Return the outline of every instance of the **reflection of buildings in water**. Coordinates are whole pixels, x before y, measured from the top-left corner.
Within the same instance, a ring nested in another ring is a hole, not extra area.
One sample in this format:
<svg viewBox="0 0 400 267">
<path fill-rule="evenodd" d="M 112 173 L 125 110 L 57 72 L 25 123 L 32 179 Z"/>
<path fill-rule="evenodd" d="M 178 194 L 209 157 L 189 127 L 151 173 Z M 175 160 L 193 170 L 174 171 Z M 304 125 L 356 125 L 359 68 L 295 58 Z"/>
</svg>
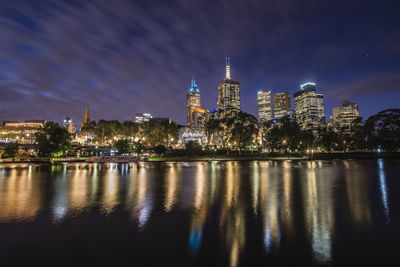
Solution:
<svg viewBox="0 0 400 267">
<path fill-rule="evenodd" d="M 218 188 L 218 182 L 219 178 L 217 181 L 217 167 L 218 169 L 217 162 L 212 160 L 210 168 L 211 184 L 211 192 L 210 197 L 211 205 L 215 203 L 215 200 L 217 196 Z"/>
<path fill-rule="evenodd" d="M 257 161 L 254 161 L 253 164 L 253 176 L 251 181 L 252 199 L 252 204 L 253 212 L 256 216 L 257 214 L 259 201 L 260 181 L 260 171 L 259 164 L 262 164 Z"/>
<path fill-rule="evenodd" d="M 193 203 L 193 210 L 191 218 L 191 228 L 189 240 L 189 245 L 192 253 L 196 253 L 200 246 L 201 245 L 203 228 L 206 220 L 209 207 L 211 189 L 209 183 L 208 175 L 206 175 L 206 171 L 204 163 L 196 163 L 195 185 L 195 189 Z"/>
<path fill-rule="evenodd" d="M 167 212 L 171 211 L 173 207 L 176 203 L 178 198 L 179 190 L 180 192 L 181 172 L 181 168 L 176 165 L 178 164 L 172 163 L 167 165 L 168 169 L 165 176 L 165 187 L 164 210 Z"/>
<path fill-rule="evenodd" d="M 236 162 L 227 162 L 226 165 L 225 190 L 223 197 L 223 202 L 220 223 L 221 231 L 227 247 L 230 252 L 230 266 L 237 266 L 239 262 L 239 255 L 245 244 L 245 209 L 243 205 L 239 200 L 240 188 L 240 170 Z"/>
<path fill-rule="evenodd" d="M 355 173 L 348 170 L 349 166 L 347 161 L 345 161 L 345 178 L 347 191 L 348 201 L 349 210 L 353 221 L 356 225 L 360 226 L 364 224 L 369 226 L 371 223 L 371 213 L 369 200 L 368 181 L 365 176 L 361 173 Z"/>
<path fill-rule="evenodd" d="M 291 170 L 292 168 L 290 162 L 284 161 L 281 166 L 274 164 L 271 165 L 270 162 L 254 162 L 253 173 L 253 177 L 251 182 L 252 188 L 252 201 L 253 211 L 257 216 L 258 208 L 261 211 L 263 223 L 264 245 L 267 252 L 271 251 L 275 248 L 279 248 L 282 231 L 281 226 L 286 230 L 286 234 L 290 237 L 294 234 L 294 221 L 291 194 L 292 196 L 292 177 Z"/>
<path fill-rule="evenodd" d="M 66 187 L 67 187 L 67 165 L 65 164 L 63 165 L 62 166 L 62 172 L 53 179 L 54 181 L 54 197 L 52 202 L 52 206 L 53 220 L 57 222 L 58 221 L 62 220 L 64 218 L 68 211 L 68 199 Z M 52 168 L 52 172 L 53 174 L 53 170 Z"/>
<path fill-rule="evenodd" d="M 98 166 L 91 164 L 75 164 L 70 166 L 64 165 L 62 167 L 62 172 L 55 176 L 54 181 L 54 197 L 52 206 L 54 221 L 61 221 L 69 211 L 75 213 L 81 212 L 86 208 L 92 205 L 96 200 L 98 185 Z"/>
<path fill-rule="evenodd" d="M 292 194 L 293 187 L 292 185 L 293 181 L 292 168 L 292 164 L 287 161 L 283 161 L 283 175 L 282 179 L 283 185 L 282 184 L 283 190 L 283 196 L 281 212 L 281 220 L 286 234 L 291 238 L 295 233 L 295 227 L 294 223 L 295 223 L 293 211 Z"/>
<path fill-rule="evenodd" d="M 40 209 L 41 195 L 40 180 L 32 178 L 32 165 L 26 168 L 22 165 L 23 169 L 12 167 L 8 176 L 6 172 L 2 173 L 2 179 L 0 179 L 0 221 L 14 220 L 31 219 L 37 214 Z"/>
<path fill-rule="evenodd" d="M 381 198 L 385 217 L 387 225 L 388 224 L 390 223 L 390 214 L 388 197 L 388 193 L 386 179 L 383 159 L 378 159 L 379 177 L 379 182 L 381 194 Z"/>
<path fill-rule="evenodd" d="M 71 172 L 71 176 L 67 178 L 69 183 L 69 188 L 70 208 L 76 212 L 78 212 L 85 208 L 88 204 L 90 195 L 89 192 L 89 188 L 88 184 L 90 179 L 88 175 L 88 169 L 78 169 Z"/>
<path fill-rule="evenodd" d="M 152 185 L 149 180 L 148 174 L 148 170 L 143 166 L 133 171 L 130 172 L 128 178 L 128 188 L 127 203 L 126 205 L 129 210 L 131 210 L 131 216 L 137 220 L 139 229 L 143 229 L 149 219 L 153 206 L 153 198 Z"/>
<path fill-rule="evenodd" d="M 271 251 L 273 247 L 279 248 L 281 233 L 279 218 L 279 206 L 280 186 L 281 178 L 278 174 L 271 177 L 271 170 L 267 169 L 261 164 L 260 177 L 260 200 L 261 210 L 263 221 L 264 243 L 265 248 L 267 252 Z M 278 171 L 275 167 L 273 171 Z"/>
<path fill-rule="evenodd" d="M 103 194 L 101 200 L 101 206 L 103 211 L 107 214 L 111 213 L 115 207 L 119 204 L 119 190 L 120 176 L 118 166 L 118 164 L 112 163 L 110 163 L 109 166 L 107 173 L 104 178 L 103 185 Z"/>
<path fill-rule="evenodd" d="M 331 190 L 333 188 L 331 179 L 321 176 L 317 178 L 315 170 L 316 166 L 315 162 L 307 162 L 306 178 L 302 183 L 304 199 L 305 224 L 307 232 L 310 237 L 314 259 L 319 263 L 327 263 L 331 261 L 332 253 L 332 244 L 334 232 L 334 202 Z"/>
</svg>

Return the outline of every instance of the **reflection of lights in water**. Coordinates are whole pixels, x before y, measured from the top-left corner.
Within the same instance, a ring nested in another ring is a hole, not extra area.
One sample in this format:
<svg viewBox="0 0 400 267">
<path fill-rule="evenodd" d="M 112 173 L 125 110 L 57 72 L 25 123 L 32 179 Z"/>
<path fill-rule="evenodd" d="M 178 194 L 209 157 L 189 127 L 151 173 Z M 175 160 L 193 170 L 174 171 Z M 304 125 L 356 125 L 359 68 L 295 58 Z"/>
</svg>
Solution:
<svg viewBox="0 0 400 267">
<path fill-rule="evenodd" d="M 41 200 L 40 198 L 41 194 L 41 190 L 39 182 L 37 179 L 33 179 L 26 166 L 20 166 L 24 169 L 18 171 L 13 165 L 10 174 L 4 173 L 4 179 L 0 179 L 0 221 L 5 220 L 4 221 L 18 219 L 16 220 L 31 219 L 36 215 L 40 208 Z"/>
<path fill-rule="evenodd" d="M 180 186 L 180 173 L 177 172 L 178 168 L 177 168 L 176 164 L 171 164 L 168 166 L 168 170 L 166 174 L 165 191 L 164 210 L 167 212 L 171 211 L 177 200 L 177 197 Z"/>
<path fill-rule="evenodd" d="M 217 187 L 217 182 L 216 175 L 217 163 L 216 161 L 212 161 L 211 164 L 211 194 L 210 198 L 211 200 L 211 204 L 213 204 L 215 200 L 216 191 Z"/>
<path fill-rule="evenodd" d="M 202 229 L 199 231 L 194 230 L 196 229 L 192 229 L 189 240 L 189 246 L 192 253 L 196 253 L 198 250 L 201 244 L 202 236 Z"/>
<path fill-rule="evenodd" d="M 113 211 L 114 207 L 118 205 L 119 203 L 118 192 L 119 194 L 119 180 L 118 169 L 114 168 L 118 165 L 110 162 L 110 166 L 108 172 L 108 176 L 107 174 L 105 178 L 104 176 L 103 188 L 102 205 L 103 211 L 107 214 L 111 213 Z"/>
<path fill-rule="evenodd" d="M 370 202 L 368 186 L 368 179 L 365 179 L 364 173 L 357 171 L 350 170 L 346 169 L 344 173 L 346 183 L 346 187 L 348 199 L 348 205 L 351 216 L 353 221 L 356 225 L 360 226 L 364 224 L 370 225 L 371 221 L 371 217 Z"/>
<path fill-rule="evenodd" d="M 312 250 L 315 261 L 319 263 L 327 263 L 331 261 L 332 253 L 332 240 L 334 220 L 333 200 L 330 189 L 332 186 L 325 184 L 332 181 L 321 176 L 318 180 L 316 177 L 315 168 L 314 164 L 308 164 L 306 181 L 303 184 L 304 194 L 306 197 L 304 206 L 305 212 L 306 227 L 311 239 Z"/>
<path fill-rule="evenodd" d="M 283 186 L 283 206 L 281 214 L 280 213 L 282 222 L 286 228 L 287 229 L 287 233 L 289 236 L 293 234 L 294 234 L 294 220 L 293 216 L 291 200 L 292 188 L 292 176 L 291 172 L 292 164 L 288 164 L 283 170 L 283 180 L 282 178 L 283 183 L 282 188 Z"/>
<path fill-rule="evenodd" d="M 260 180 L 260 172 L 259 165 L 257 161 L 254 161 L 253 164 L 253 170 L 252 189 L 252 197 L 253 203 L 252 201 L 253 212 L 256 216 L 257 215 L 258 203 L 259 198 L 259 194 L 260 186 L 259 188 Z"/>
<path fill-rule="evenodd" d="M 66 174 L 65 176 L 66 171 L 64 170 L 63 169 L 63 174 L 60 176 L 55 178 L 54 187 L 54 189 L 55 193 L 52 207 L 53 213 L 53 220 L 56 222 L 60 221 L 64 218 L 67 213 L 68 209 L 68 201 L 66 193 L 67 193 L 66 184 Z"/>
<path fill-rule="evenodd" d="M 388 201 L 387 187 L 385 173 L 384 167 L 384 163 L 382 159 L 378 159 L 379 175 L 379 181 L 381 194 L 383 209 L 384 207 L 384 212 L 386 220 L 386 223 L 389 224 L 390 222 L 389 204 Z"/>
<path fill-rule="evenodd" d="M 261 204 L 261 209 L 263 221 L 264 243 L 265 250 L 270 253 L 273 247 L 279 248 L 280 242 L 280 228 L 279 215 L 280 211 L 279 202 L 279 186 L 281 182 L 281 175 L 275 175 L 274 177 L 270 177 L 271 171 L 266 170 L 265 171 L 263 165 L 260 172 Z M 274 171 L 281 167 L 273 167 Z"/>
<path fill-rule="evenodd" d="M 194 201 L 193 199 L 194 207 L 192 212 L 191 225 L 191 232 L 189 240 L 189 246 L 192 253 L 196 253 L 199 248 L 201 244 L 202 238 L 203 227 L 207 217 L 209 201 L 209 194 L 210 190 L 208 180 L 205 175 L 206 171 L 203 163 L 197 163 L 196 166 L 195 184 Z"/>
<path fill-rule="evenodd" d="M 194 206 L 196 211 L 200 210 L 205 199 L 205 194 L 207 194 L 206 189 L 206 184 L 207 182 L 204 173 L 205 171 L 202 163 L 198 163 L 197 165 L 195 179 L 195 187 Z"/>
<path fill-rule="evenodd" d="M 147 171 L 144 169 L 140 169 L 138 175 L 138 180 L 137 178 L 138 183 L 137 185 L 136 202 L 135 209 L 137 216 L 139 230 L 143 229 L 149 219 L 153 205 L 152 200 L 150 189 L 148 183 Z"/>
<path fill-rule="evenodd" d="M 152 203 L 151 199 L 147 198 L 142 205 L 139 211 L 138 216 L 138 225 L 139 229 L 143 229 L 149 219 L 151 213 L 152 207 Z"/>
<path fill-rule="evenodd" d="M 70 177 L 69 193 L 70 201 L 70 205 L 73 210 L 78 211 L 84 208 L 88 205 L 88 188 L 89 190 L 87 183 L 88 177 L 87 170 L 85 169 L 81 169 L 77 170 L 74 170 L 73 173 L 72 177 Z"/>
<path fill-rule="evenodd" d="M 227 248 L 230 253 L 230 266 L 234 267 L 238 265 L 240 252 L 244 247 L 245 241 L 245 209 L 238 200 L 240 192 L 240 171 L 238 165 L 228 161 L 225 165 L 226 167 L 225 188 L 224 194 L 220 222 L 220 228 L 223 234 Z"/>
</svg>

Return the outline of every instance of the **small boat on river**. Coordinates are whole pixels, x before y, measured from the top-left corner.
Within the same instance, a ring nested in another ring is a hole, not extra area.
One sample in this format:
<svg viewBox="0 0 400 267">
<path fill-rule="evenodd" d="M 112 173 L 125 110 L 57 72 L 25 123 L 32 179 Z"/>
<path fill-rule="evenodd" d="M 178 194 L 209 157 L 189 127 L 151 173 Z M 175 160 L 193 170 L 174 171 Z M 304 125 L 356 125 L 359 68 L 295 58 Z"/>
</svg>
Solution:
<svg viewBox="0 0 400 267">
<path fill-rule="evenodd" d="M 144 162 L 148 161 L 147 158 L 142 158 L 131 156 L 125 156 L 121 155 L 117 156 L 118 155 L 114 156 L 99 156 L 89 157 L 91 158 L 87 159 L 87 162 L 98 163 L 121 163 L 140 162 Z"/>
</svg>

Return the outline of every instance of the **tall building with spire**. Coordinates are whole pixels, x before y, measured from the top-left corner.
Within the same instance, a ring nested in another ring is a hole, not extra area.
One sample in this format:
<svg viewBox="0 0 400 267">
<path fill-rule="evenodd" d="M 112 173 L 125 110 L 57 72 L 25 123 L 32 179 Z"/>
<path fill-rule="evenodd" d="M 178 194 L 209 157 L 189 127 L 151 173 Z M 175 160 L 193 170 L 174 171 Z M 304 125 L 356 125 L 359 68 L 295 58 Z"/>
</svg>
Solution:
<svg viewBox="0 0 400 267">
<path fill-rule="evenodd" d="M 238 81 L 234 81 L 231 77 L 230 66 L 230 58 L 226 56 L 226 76 L 224 80 L 219 83 L 218 90 L 218 99 L 217 106 L 218 110 L 222 113 L 224 117 L 235 117 L 239 113 L 241 109 L 240 100 L 240 84 Z"/>
<path fill-rule="evenodd" d="M 201 100 L 200 91 L 195 80 L 193 75 L 191 82 L 191 85 L 188 91 L 187 96 L 186 114 L 187 120 L 186 118 L 187 124 L 188 126 L 197 127 L 202 126 L 204 123 L 208 118 L 208 112 L 204 109 L 201 108 Z"/>
<path fill-rule="evenodd" d="M 83 127 L 85 123 L 90 122 L 89 112 L 88 107 L 88 103 L 86 106 L 84 117 L 81 124 L 81 128 Z"/>
</svg>

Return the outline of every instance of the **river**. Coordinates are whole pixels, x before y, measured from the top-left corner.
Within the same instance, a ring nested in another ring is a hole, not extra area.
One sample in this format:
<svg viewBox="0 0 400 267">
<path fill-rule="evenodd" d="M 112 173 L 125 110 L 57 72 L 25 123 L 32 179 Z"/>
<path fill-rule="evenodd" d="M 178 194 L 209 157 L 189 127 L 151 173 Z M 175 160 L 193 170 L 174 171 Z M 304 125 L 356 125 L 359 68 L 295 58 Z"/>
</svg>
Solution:
<svg viewBox="0 0 400 267">
<path fill-rule="evenodd" d="M 281 161 L 175 162 L 155 163 L 109 164 L 72 163 L 68 164 L 0 164 L 0 266 L 233 266 L 320 266 L 362 265 L 367 266 L 400 265 L 400 160 L 377 160 Z"/>
</svg>

